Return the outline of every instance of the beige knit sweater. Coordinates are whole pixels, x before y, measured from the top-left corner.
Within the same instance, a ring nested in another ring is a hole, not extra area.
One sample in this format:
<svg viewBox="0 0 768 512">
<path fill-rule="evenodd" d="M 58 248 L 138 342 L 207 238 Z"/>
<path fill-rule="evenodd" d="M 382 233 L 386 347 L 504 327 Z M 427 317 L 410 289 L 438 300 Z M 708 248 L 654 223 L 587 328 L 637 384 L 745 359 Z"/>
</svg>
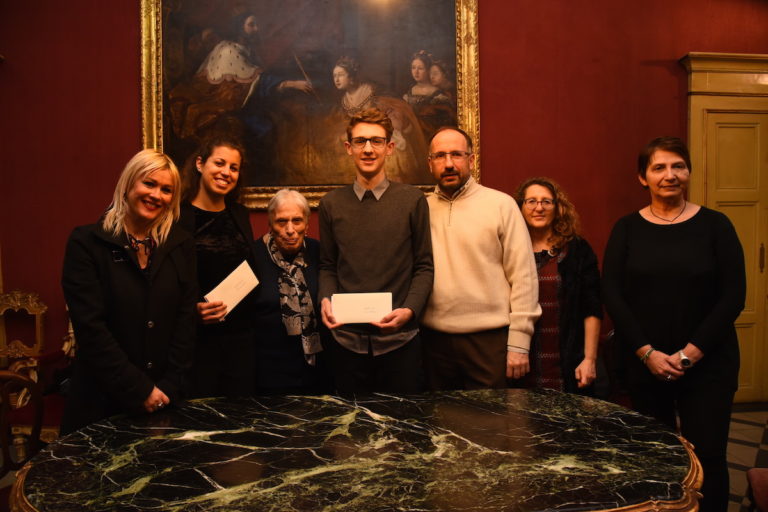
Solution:
<svg viewBox="0 0 768 512">
<path fill-rule="evenodd" d="M 457 195 L 449 199 L 437 189 L 428 196 L 435 273 L 433 289 L 422 319 L 423 324 L 430 328 L 447 333 L 467 333 L 509 326 L 508 344 L 525 350 L 529 348 L 535 322 L 541 314 L 538 298 L 538 278 L 529 235 L 525 222 L 515 201 L 505 193 L 482 186 L 471 178 Z"/>
</svg>

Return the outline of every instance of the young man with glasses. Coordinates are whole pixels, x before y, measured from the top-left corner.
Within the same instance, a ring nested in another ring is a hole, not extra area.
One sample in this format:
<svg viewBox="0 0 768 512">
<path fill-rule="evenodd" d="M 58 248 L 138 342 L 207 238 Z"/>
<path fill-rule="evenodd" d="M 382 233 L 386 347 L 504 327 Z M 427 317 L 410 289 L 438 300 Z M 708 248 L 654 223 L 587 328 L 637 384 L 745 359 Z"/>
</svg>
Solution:
<svg viewBox="0 0 768 512">
<path fill-rule="evenodd" d="M 334 340 L 334 374 L 337 391 L 344 394 L 382 391 L 391 392 L 415 392 L 423 390 L 422 351 L 418 330 L 418 319 L 432 288 L 433 268 L 428 206 L 423 193 L 412 186 L 387 180 L 384 170 L 386 159 L 393 152 L 394 144 L 391 140 L 393 129 L 390 119 L 376 108 L 366 110 L 352 117 L 348 126 L 345 147 L 357 167 L 354 184 L 331 191 L 322 198 L 319 208 L 321 248 L 319 290 L 323 322 L 331 330 Z M 368 324 L 342 324 L 337 322 L 332 309 L 331 296 L 336 293 L 365 293 L 370 292 L 391 292 L 393 310 L 378 321 Z"/>
<path fill-rule="evenodd" d="M 529 372 L 528 352 L 535 322 L 541 311 L 538 302 L 538 277 L 527 227 L 516 203 L 510 195 L 479 185 L 471 175 L 475 160 L 470 136 L 458 128 L 440 128 L 430 142 L 429 167 L 438 184 L 428 198 L 435 271 L 434 286 L 422 319 L 425 366 L 429 388 L 434 390 L 455 389 L 504 388 L 507 378 L 519 378 Z"/>
</svg>

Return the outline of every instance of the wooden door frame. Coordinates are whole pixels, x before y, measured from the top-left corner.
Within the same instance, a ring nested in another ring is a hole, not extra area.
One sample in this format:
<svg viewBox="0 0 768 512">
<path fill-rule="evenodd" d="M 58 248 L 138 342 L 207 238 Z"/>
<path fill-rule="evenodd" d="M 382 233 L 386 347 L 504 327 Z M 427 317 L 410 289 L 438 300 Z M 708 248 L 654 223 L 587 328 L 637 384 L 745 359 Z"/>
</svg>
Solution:
<svg viewBox="0 0 768 512">
<path fill-rule="evenodd" d="M 688 142 L 693 172 L 689 183 L 689 200 L 704 205 L 708 204 L 706 190 L 707 181 L 706 142 L 706 127 L 707 117 L 710 112 L 742 112 L 747 113 L 768 112 L 768 55 L 692 52 L 681 58 L 680 62 L 688 72 Z"/>
</svg>

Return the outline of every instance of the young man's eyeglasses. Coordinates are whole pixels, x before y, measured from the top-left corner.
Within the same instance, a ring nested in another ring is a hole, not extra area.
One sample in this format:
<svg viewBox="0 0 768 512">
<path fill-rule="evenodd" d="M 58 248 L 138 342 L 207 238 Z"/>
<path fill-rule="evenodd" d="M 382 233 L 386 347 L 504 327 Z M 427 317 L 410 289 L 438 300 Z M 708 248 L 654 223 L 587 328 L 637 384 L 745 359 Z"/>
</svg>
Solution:
<svg viewBox="0 0 768 512">
<path fill-rule="evenodd" d="M 366 138 L 367 137 L 355 137 L 350 139 L 350 144 L 356 149 L 361 149 L 365 147 L 369 141 L 373 149 L 381 149 L 385 147 L 387 140 L 385 137 L 380 137 L 379 136 Z"/>
<path fill-rule="evenodd" d="M 528 198 L 523 201 L 524 206 L 530 210 L 534 210 L 539 204 L 543 210 L 551 210 L 554 206 L 555 202 L 551 199 L 547 199 L 537 200 L 533 198 Z"/>
<path fill-rule="evenodd" d="M 453 161 L 462 161 L 472 154 L 465 151 L 460 151 L 456 150 L 456 151 L 445 152 L 443 151 L 429 154 L 429 158 L 436 161 L 444 161 L 449 155 Z"/>
</svg>

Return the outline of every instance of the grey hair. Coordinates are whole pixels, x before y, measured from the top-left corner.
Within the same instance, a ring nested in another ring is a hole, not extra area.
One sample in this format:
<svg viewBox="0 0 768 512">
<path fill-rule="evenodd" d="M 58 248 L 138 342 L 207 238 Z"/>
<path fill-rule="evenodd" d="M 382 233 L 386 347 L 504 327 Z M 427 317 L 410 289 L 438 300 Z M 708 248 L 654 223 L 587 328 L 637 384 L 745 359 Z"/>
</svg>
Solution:
<svg viewBox="0 0 768 512">
<path fill-rule="evenodd" d="M 280 190 L 273 196 L 268 205 L 268 213 L 270 225 L 274 221 L 276 209 L 286 202 L 291 201 L 301 207 L 303 211 L 305 220 L 309 221 L 310 213 L 310 207 L 306 198 L 299 192 L 292 189 L 285 188 Z"/>
</svg>

